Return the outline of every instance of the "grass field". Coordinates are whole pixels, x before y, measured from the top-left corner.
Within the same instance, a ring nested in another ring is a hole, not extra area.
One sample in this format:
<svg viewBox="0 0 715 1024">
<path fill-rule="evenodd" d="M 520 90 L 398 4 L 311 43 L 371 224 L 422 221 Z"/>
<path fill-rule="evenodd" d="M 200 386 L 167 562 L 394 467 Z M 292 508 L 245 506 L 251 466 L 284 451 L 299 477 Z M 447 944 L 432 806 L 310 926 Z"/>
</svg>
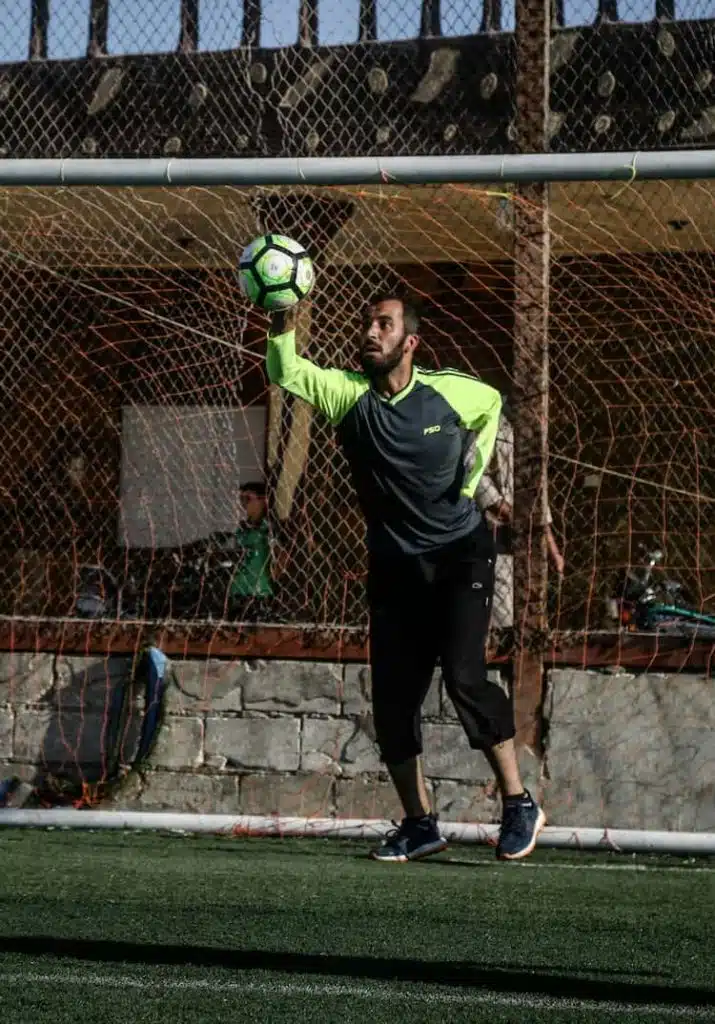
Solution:
<svg viewBox="0 0 715 1024">
<path fill-rule="evenodd" d="M 488 850 L 457 846 L 429 862 L 385 866 L 366 859 L 364 846 L 337 841 L 197 837 L 97 832 L 1 830 L 0 835 L 0 1007 L 4 1024 L 43 1024 L 249 1022 L 308 1022 L 378 1024 L 465 1022 L 542 1022 L 715 1020 L 715 863 L 537 853 L 525 864 L 498 864 Z"/>
</svg>

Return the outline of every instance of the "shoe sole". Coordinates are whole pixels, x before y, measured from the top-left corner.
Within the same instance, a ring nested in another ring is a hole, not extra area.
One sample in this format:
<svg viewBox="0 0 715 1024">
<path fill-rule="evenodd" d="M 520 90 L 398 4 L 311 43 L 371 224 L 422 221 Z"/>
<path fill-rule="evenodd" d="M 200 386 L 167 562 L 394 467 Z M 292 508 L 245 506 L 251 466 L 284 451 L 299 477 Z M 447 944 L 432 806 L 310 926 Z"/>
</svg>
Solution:
<svg viewBox="0 0 715 1024">
<path fill-rule="evenodd" d="M 405 863 L 409 861 L 419 860 L 443 851 L 447 849 L 448 845 L 447 841 L 443 839 L 438 842 L 427 844 L 410 855 L 388 856 L 380 856 L 378 851 L 371 851 L 370 855 L 370 859 L 385 863 Z"/>
<path fill-rule="evenodd" d="M 546 824 L 546 816 L 540 807 L 536 824 L 530 844 L 521 851 L 515 854 L 497 853 L 497 859 L 510 861 L 522 859 L 530 855 L 534 850 L 539 835 Z"/>
</svg>

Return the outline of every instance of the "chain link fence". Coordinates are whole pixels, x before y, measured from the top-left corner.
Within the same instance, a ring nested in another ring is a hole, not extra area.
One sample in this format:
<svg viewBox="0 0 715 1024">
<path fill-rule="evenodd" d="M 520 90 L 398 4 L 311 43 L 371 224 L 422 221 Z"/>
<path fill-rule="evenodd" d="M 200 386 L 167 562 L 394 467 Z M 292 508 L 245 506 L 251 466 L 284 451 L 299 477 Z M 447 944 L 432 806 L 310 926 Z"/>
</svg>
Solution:
<svg viewBox="0 0 715 1024">
<path fill-rule="evenodd" d="M 694 147 L 712 143 L 714 124 L 711 111 L 714 103 L 712 9 L 697 0 L 676 4 L 671 0 L 657 0 L 652 4 L 636 0 L 602 0 L 594 10 L 594 5 L 579 0 L 557 7 L 557 27 L 552 37 L 551 148 L 555 151 L 613 151 Z"/>
<path fill-rule="evenodd" d="M 0 143 L 6 156 L 312 156 L 502 151 L 510 147 L 509 128 L 513 113 L 513 56 L 509 36 L 469 36 L 478 31 L 486 15 L 479 5 L 396 0 L 380 3 L 299 2 L 202 0 L 172 0 L 154 4 L 98 0 L 81 4 L 28 2 L 16 5 L 0 45 L 0 86 L 10 119 Z"/>
<path fill-rule="evenodd" d="M 0 138 L 1 155 L 12 157 L 99 156 L 317 156 L 503 153 L 516 150 L 514 4 L 493 0 L 463 5 L 432 0 L 362 0 L 348 5 L 310 0 L 288 4 L 256 0 L 165 0 L 153 4 L 94 0 L 77 3 L 27 0 L 6 13 L 0 43 L 0 93 L 7 122 Z M 696 0 L 676 6 L 671 0 L 601 0 L 597 3 L 555 1 L 551 50 L 550 147 L 559 152 L 691 147 L 709 144 L 714 132 L 713 38 L 707 8 Z"/>
</svg>

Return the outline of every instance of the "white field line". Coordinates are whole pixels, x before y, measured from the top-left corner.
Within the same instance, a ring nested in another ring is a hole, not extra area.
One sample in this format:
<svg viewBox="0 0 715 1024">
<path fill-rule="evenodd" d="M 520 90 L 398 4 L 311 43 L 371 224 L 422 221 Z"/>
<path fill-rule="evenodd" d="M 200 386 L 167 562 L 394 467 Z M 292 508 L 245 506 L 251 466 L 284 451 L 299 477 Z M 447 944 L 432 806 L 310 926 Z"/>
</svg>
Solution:
<svg viewBox="0 0 715 1024">
<path fill-rule="evenodd" d="M 711 866 L 691 866 L 646 864 L 595 864 L 547 863 L 531 860 L 515 861 L 508 864 L 491 864 L 484 861 L 448 857 L 437 857 L 430 861 L 424 861 L 435 865 L 441 861 L 467 867 L 472 866 L 479 869 L 490 868 L 499 874 L 507 870 L 519 870 L 528 869 L 532 870 L 571 871 L 585 872 L 590 871 L 656 873 L 706 873 L 715 874 L 715 860 Z"/>
<path fill-rule="evenodd" d="M 403 983 L 398 988 L 381 982 L 374 985 L 312 982 L 238 981 L 223 981 L 219 979 L 172 979 L 163 977 L 152 980 L 127 974 L 98 975 L 84 973 L 80 969 L 47 973 L 20 972 L 0 973 L 0 986 L 53 986 L 90 987 L 115 991 L 123 989 L 153 992 L 158 995 L 168 991 L 191 993 L 254 995 L 266 998 L 346 998 L 374 1001 L 411 1001 L 415 1003 L 455 1006 L 487 1006 L 497 1008 L 569 1010 L 599 1013 L 612 1018 L 613 1014 L 627 1014 L 629 1018 L 643 1018 L 703 1020 L 715 1020 L 715 1009 L 706 1007 L 648 1004 L 570 998 L 566 999 L 526 994 L 507 994 L 482 990 L 451 992 L 406 987 Z"/>
</svg>

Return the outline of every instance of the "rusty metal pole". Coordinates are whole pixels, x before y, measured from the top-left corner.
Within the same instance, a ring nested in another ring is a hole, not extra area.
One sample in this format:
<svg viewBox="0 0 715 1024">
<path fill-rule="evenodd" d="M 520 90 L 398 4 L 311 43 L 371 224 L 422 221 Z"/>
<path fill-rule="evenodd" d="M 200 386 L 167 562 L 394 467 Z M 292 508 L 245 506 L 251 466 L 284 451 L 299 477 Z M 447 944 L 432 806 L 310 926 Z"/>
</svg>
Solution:
<svg viewBox="0 0 715 1024">
<path fill-rule="evenodd" d="M 298 42 L 300 46 L 313 49 L 317 47 L 319 42 L 319 17 L 318 4 L 317 0 L 300 0 L 299 11 L 299 23 Z"/>
<path fill-rule="evenodd" d="M 547 509 L 548 403 L 548 328 L 550 247 L 549 220 L 549 187 L 545 184 L 519 185 L 514 194 L 514 271 L 515 293 L 514 360 L 514 554 L 514 703 L 518 745 L 538 754 L 540 733 L 546 627 L 547 556 L 545 530 Z M 548 146 L 549 90 L 549 54 L 552 0 L 516 0 L 516 130 L 520 152 L 544 152 Z"/>
<path fill-rule="evenodd" d="M 184 54 L 194 54 L 198 48 L 199 40 L 199 0 L 181 0 L 180 7 L 180 34 L 178 50 Z"/>
<path fill-rule="evenodd" d="M 30 31 L 28 60 L 46 60 L 48 52 L 48 34 L 50 15 L 50 5 L 49 0 L 31 0 Z"/>
<path fill-rule="evenodd" d="M 109 12 L 109 0 L 90 0 L 89 17 L 89 26 L 87 52 L 87 57 L 91 59 L 107 55 Z"/>
</svg>

